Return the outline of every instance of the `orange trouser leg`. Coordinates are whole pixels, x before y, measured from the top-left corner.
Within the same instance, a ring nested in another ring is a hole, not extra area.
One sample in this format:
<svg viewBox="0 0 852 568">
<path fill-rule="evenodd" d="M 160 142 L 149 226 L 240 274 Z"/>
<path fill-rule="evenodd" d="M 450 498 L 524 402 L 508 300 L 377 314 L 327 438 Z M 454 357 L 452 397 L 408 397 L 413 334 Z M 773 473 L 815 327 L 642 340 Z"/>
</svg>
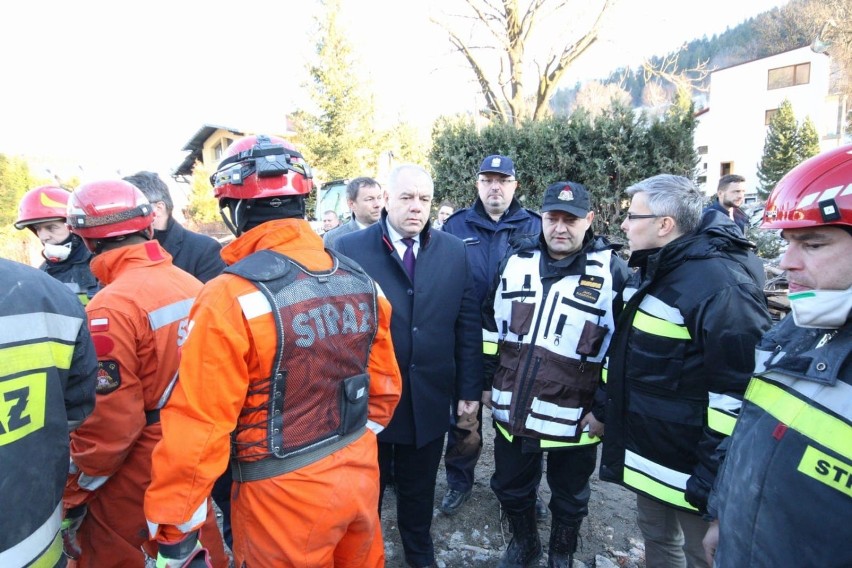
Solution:
<svg viewBox="0 0 852 568">
<path fill-rule="evenodd" d="M 337 567 L 356 567 L 379 568 L 384 566 L 384 552 L 378 512 L 378 468 L 375 436 L 370 431 L 348 447 L 300 470 L 269 479 L 236 484 L 232 502 L 232 520 L 234 535 L 234 553 L 236 565 L 257 568 L 285 566 L 298 568 Z"/>
</svg>

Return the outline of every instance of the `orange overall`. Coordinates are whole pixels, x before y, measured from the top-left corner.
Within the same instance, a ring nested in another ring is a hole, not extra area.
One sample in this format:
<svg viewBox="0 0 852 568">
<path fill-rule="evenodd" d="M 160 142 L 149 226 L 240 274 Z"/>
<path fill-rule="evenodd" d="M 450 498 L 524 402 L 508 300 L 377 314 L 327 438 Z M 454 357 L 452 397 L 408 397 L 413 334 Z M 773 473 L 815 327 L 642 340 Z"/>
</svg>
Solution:
<svg viewBox="0 0 852 568">
<path fill-rule="evenodd" d="M 276 356 L 278 336 L 271 311 L 257 308 L 258 287 L 252 282 L 232 274 L 224 274 L 206 284 L 191 311 L 190 334 L 183 348 L 179 380 L 170 401 L 162 413 L 164 436 L 154 453 L 153 479 L 146 495 L 145 510 L 149 523 L 157 523 L 160 538 L 174 542 L 195 526 L 192 520 L 209 493 L 214 482 L 228 465 L 232 433 L 249 410 L 257 413 L 261 422 L 265 420 L 268 396 L 249 388 L 269 377 Z M 235 564 L 249 568 L 281 566 L 314 567 L 328 566 L 375 567 L 384 565 L 383 541 L 378 513 L 379 476 L 375 430 L 383 428 L 390 420 L 401 393 L 401 379 L 390 336 L 390 304 L 379 295 L 377 329 L 369 355 L 369 427 L 354 442 L 299 469 L 259 480 L 233 483 L 232 514 Z M 270 250 L 283 254 L 311 270 L 329 270 L 334 263 L 306 220 L 286 219 L 267 222 L 244 234 L 221 252 L 229 266 L 256 251 Z M 320 377 L 325 361 L 316 361 L 312 366 Z M 264 438 L 263 429 L 256 436 Z"/>
<path fill-rule="evenodd" d="M 156 413 L 163 395 L 178 370 L 180 343 L 185 339 L 189 308 L 202 286 L 198 280 L 173 265 L 167 252 L 155 241 L 108 250 L 91 261 L 91 270 L 105 286 L 87 305 L 86 310 L 99 364 L 95 409 L 86 421 L 71 434 L 71 459 L 79 472 L 69 476 L 63 501 L 67 509 L 86 503 L 88 511 L 77 535 L 82 553 L 76 565 L 80 567 L 144 567 L 143 545 L 151 556 L 156 556 L 156 543 L 150 542 L 143 507 L 144 493 L 150 481 L 152 450 L 163 434 Z M 211 551 L 215 566 L 227 567 L 227 559 L 210 505 L 202 541 Z"/>
</svg>

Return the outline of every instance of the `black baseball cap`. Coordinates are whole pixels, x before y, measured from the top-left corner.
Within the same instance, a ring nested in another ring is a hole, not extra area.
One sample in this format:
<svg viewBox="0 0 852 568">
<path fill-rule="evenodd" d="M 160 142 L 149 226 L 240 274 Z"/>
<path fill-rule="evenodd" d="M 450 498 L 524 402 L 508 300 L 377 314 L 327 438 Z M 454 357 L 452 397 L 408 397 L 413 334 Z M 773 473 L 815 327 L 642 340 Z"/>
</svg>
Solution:
<svg viewBox="0 0 852 568">
<path fill-rule="evenodd" d="M 498 155 L 492 155 L 485 158 L 482 163 L 479 170 L 478 174 L 487 173 L 497 173 L 506 176 L 516 176 L 514 162 L 509 157 Z"/>
<path fill-rule="evenodd" d="M 550 185 L 545 192 L 541 212 L 556 211 L 561 211 L 579 217 L 585 217 L 591 209 L 590 197 L 587 189 L 581 184 L 574 182 L 561 181 Z"/>
</svg>

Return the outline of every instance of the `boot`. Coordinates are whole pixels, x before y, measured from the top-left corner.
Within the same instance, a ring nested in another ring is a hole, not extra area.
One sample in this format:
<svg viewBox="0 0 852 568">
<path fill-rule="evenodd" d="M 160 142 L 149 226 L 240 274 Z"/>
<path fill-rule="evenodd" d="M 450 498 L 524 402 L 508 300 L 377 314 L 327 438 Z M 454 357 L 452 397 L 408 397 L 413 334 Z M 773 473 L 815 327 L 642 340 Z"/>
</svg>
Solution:
<svg viewBox="0 0 852 568">
<path fill-rule="evenodd" d="M 535 508 L 533 507 L 520 514 L 508 514 L 512 529 L 513 536 L 506 550 L 499 563 L 497 568 L 525 568 L 537 562 L 542 554 L 542 548 L 536 525 Z"/>
<path fill-rule="evenodd" d="M 551 529 L 549 544 L 548 561 L 548 568 L 571 568 L 573 565 L 573 555 L 576 551 L 578 538 L 582 519 L 572 520 L 568 522 L 563 522 L 554 518 Z"/>
</svg>

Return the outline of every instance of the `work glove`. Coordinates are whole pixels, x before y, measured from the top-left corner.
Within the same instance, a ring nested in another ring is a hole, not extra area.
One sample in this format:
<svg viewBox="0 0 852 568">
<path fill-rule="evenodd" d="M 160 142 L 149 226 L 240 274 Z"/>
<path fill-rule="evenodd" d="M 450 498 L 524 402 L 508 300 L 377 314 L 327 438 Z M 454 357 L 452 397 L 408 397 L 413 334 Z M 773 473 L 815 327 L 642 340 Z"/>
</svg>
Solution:
<svg viewBox="0 0 852 568">
<path fill-rule="evenodd" d="M 63 542 L 63 551 L 66 557 L 75 560 L 79 559 L 81 553 L 81 549 L 77 537 L 77 533 L 87 513 L 87 505 L 81 505 L 70 509 L 65 512 L 65 516 L 61 524 L 61 534 Z"/>
<path fill-rule="evenodd" d="M 207 549 L 203 548 L 198 540 L 198 530 L 185 535 L 184 539 L 175 543 L 170 543 L 158 542 L 158 554 L 156 564 L 156 568 L 212 568 L 212 564 Z"/>
</svg>

